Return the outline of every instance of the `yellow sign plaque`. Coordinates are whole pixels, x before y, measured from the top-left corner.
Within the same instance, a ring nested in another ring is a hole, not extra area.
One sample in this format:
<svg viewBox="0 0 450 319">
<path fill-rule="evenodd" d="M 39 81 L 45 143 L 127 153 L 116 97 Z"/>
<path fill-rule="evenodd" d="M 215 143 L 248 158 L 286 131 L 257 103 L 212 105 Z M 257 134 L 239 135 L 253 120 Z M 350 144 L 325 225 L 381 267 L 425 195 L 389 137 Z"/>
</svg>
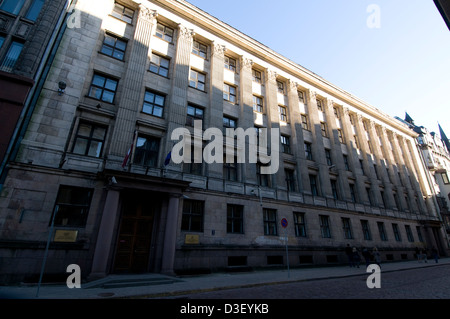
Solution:
<svg viewBox="0 0 450 319">
<path fill-rule="evenodd" d="M 199 244 L 199 235 L 196 235 L 186 234 L 185 239 L 185 244 Z"/>
<path fill-rule="evenodd" d="M 78 231 L 76 230 L 62 230 L 60 229 L 55 231 L 54 240 L 54 242 L 76 242 Z"/>
</svg>

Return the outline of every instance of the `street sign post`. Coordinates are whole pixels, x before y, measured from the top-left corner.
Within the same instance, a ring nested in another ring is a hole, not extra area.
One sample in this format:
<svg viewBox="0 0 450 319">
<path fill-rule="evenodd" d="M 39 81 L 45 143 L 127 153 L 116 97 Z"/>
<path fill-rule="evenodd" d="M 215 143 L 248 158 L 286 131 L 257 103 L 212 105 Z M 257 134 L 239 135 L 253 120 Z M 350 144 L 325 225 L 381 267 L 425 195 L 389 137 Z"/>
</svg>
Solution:
<svg viewBox="0 0 450 319">
<path fill-rule="evenodd" d="M 288 273 L 288 278 L 290 278 L 290 271 L 289 262 L 288 245 L 288 239 L 287 230 L 288 222 L 286 218 L 282 218 L 281 223 L 282 228 L 284 228 L 285 232 L 285 236 L 286 254 L 287 267 Z"/>
</svg>

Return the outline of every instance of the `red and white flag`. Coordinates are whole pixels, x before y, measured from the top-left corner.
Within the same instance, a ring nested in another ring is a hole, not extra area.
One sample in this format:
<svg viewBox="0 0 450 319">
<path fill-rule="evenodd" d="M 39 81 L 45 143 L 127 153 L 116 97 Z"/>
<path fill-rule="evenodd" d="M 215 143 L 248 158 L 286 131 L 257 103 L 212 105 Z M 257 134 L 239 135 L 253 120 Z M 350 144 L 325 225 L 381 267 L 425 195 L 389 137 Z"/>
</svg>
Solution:
<svg viewBox="0 0 450 319">
<path fill-rule="evenodd" d="M 134 146 L 137 133 L 136 129 L 133 136 L 133 139 L 130 147 L 127 153 L 124 158 L 122 165 L 122 168 L 125 169 L 130 159 Z"/>
</svg>

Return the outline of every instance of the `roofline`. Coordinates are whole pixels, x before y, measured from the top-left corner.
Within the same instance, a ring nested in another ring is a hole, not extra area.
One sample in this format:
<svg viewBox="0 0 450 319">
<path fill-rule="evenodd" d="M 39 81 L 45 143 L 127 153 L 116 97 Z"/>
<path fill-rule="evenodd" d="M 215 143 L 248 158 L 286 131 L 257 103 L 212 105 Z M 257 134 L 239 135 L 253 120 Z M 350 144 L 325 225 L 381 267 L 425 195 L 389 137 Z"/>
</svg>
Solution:
<svg viewBox="0 0 450 319">
<path fill-rule="evenodd" d="M 367 103 L 361 99 L 342 89 L 297 63 L 294 62 L 280 54 L 258 41 L 250 37 L 233 27 L 227 24 L 199 8 L 184 0 L 148 0 L 180 15 L 187 20 L 223 38 L 246 51 L 248 51 L 266 61 L 292 75 L 297 77 L 331 95 L 368 114 L 405 134 L 415 138 L 416 134 L 409 129 L 409 127 L 398 121 L 392 116 Z"/>
</svg>

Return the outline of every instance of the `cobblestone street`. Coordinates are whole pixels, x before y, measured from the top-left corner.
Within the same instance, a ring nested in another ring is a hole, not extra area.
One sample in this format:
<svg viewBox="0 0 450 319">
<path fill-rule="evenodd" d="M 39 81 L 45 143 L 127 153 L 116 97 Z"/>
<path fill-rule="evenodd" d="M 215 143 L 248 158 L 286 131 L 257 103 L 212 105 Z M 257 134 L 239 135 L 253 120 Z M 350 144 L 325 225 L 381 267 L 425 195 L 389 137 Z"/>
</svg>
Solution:
<svg viewBox="0 0 450 319">
<path fill-rule="evenodd" d="M 358 276 L 335 279 L 327 279 L 306 281 L 284 284 L 271 284 L 258 287 L 234 289 L 179 296 L 176 298 L 203 299 L 446 299 L 450 297 L 450 265 L 441 265 L 443 266 L 398 271 L 385 273 L 381 269 L 381 288 L 377 289 L 369 289 L 366 284 L 369 273 Z"/>
</svg>

